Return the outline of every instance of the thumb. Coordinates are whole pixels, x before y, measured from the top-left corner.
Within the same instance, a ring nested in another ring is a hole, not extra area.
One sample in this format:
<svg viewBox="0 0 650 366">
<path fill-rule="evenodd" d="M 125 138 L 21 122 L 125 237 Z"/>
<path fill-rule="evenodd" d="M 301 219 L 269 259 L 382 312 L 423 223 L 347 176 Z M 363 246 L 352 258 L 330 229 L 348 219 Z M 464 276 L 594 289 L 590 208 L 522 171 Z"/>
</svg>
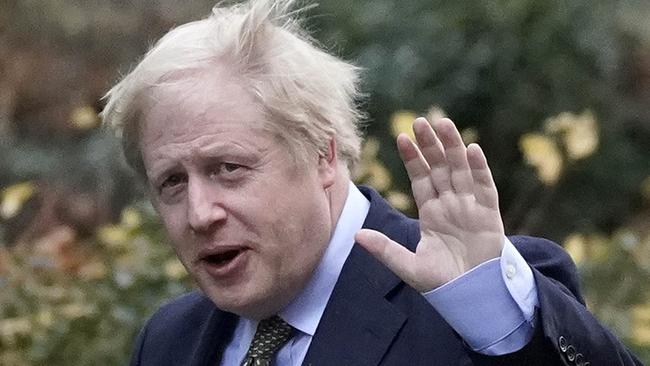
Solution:
<svg viewBox="0 0 650 366">
<path fill-rule="evenodd" d="M 355 238 L 356 242 L 368 251 L 378 260 L 386 266 L 405 282 L 412 286 L 415 284 L 413 274 L 415 254 L 403 246 L 392 240 L 385 235 L 377 231 L 368 229 L 362 229 L 356 233 Z"/>
</svg>

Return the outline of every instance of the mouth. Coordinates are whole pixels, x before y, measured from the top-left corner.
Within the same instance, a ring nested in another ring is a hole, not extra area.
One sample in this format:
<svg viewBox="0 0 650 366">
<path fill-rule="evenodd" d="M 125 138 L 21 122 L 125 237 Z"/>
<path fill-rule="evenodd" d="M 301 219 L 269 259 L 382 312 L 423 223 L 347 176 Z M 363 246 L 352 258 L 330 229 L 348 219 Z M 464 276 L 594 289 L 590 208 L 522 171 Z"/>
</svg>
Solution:
<svg viewBox="0 0 650 366">
<path fill-rule="evenodd" d="M 229 250 L 215 254 L 211 254 L 204 257 L 203 260 L 209 264 L 213 266 L 222 266 L 226 265 L 233 260 L 238 256 L 243 253 L 244 249 L 233 249 Z"/>
<path fill-rule="evenodd" d="M 218 250 L 206 251 L 199 256 L 199 262 L 208 273 L 214 277 L 227 277 L 235 275 L 243 270 L 246 264 L 248 256 L 249 248 L 241 247 L 233 247 L 231 248 L 219 248 Z"/>
</svg>

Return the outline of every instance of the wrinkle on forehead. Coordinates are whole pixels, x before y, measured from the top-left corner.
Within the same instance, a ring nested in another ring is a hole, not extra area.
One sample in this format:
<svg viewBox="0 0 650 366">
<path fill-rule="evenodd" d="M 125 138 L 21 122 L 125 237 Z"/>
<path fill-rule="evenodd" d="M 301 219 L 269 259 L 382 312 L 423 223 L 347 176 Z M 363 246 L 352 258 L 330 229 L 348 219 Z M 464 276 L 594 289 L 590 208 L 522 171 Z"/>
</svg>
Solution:
<svg viewBox="0 0 650 366">
<path fill-rule="evenodd" d="M 214 62 L 210 68 L 180 71 L 170 75 L 163 81 L 151 87 L 147 97 L 148 101 L 143 104 L 146 116 L 154 111 L 162 109 L 175 110 L 186 108 L 195 109 L 194 118 L 203 119 L 211 118 L 211 108 L 245 108 L 250 111 L 254 111 L 260 116 L 264 115 L 262 106 L 257 102 L 244 79 L 232 71 L 232 67 L 228 67 L 223 63 Z M 220 117 L 227 121 L 227 116 Z M 261 123 L 265 121 L 256 121 Z"/>
<path fill-rule="evenodd" d="M 267 134 L 263 131 L 255 129 L 248 129 L 242 128 L 239 130 L 218 132 L 196 136 L 186 136 L 180 131 L 180 133 L 172 136 L 168 135 L 163 136 L 165 132 L 160 133 L 152 139 L 146 141 L 152 149 L 153 157 L 164 157 L 173 152 L 179 156 L 200 154 L 207 156 L 212 155 L 233 153 L 256 152 L 262 154 L 268 153 L 274 141 L 270 138 L 262 138 Z"/>
<path fill-rule="evenodd" d="M 232 77 L 226 75 L 222 78 L 217 75 L 210 74 L 206 71 L 181 80 L 170 82 L 152 89 L 149 105 L 143 119 L 144 128 L 155 125 L 178 126 L 178 131 L 173 131 L 174 134 L 179 134 L 189 126 L 200 126 L 204 124 L 212 124 L 233 123 L 246 124 L 250 127 L 258 126 L 263 129 L 268 129 L 267 122 L 263 120 L 264 116 L 263 110 L 241 83 L 236 82 Z M 159 133 L 170 132 L 159 129 Z"/>
</svg>

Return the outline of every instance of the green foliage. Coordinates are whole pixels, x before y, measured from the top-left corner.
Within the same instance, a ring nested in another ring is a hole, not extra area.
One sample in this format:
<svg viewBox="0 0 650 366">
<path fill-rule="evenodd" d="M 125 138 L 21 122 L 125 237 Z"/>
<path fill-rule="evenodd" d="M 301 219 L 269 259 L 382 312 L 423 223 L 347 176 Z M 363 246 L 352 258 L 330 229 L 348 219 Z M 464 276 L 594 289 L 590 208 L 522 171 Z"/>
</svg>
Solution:
<svg viewBox="0 0 650 366">
<path fill-rule="evenodd" d="M 133 340 L 144 321 L 163 301 L 186 291 L 191 287 L 185 271 L 161 236 L 159 225 L 152 216 L 150 210 L 126 208 L 121 223 L 98 228 L 94 236 L 80 240 L 69 227 L 57 227 L 39 241 L 0 252 L 0 271 L 3 275 L 0 285 L 0 365 L 118 365 L 127 363 Z"/>
<path fill-rule="evenodd" d="M 564 243 L 579 266 L 589 307 L 646 361 L 650 363 L 650 262 L 650 164 L 650 40 L 647 2 L 639 0 L 462 1 L 322 0 L 307 22 L 316 38 L 335 52 L 365 67 L 363 90 L 370 96 L 362 103 L 369 116 L 363 162 L 355 178 L 378 188 L 398 207 L 414 215 L 407 181 L 392 141 L 414 115 L 439 107 L 457 123 L 468 141 L 478 141 L 486 153 L 497 182 L 507 232 L 540 235 Z M 214 0 L 190 0 L 179 6 L 160 0 L 142 2 L 55 0 L 45 2 L 9 0 L 0 5 L 0 185 L 4 189 L 0 201 L 0 365 L 53 365 L 126 364 L 134 336 L 148 315 L 162 302 L 192 286 L 170 249 L 149 205 L 127 206 L 144 200 L 144 189 L 125 168 L 117 143 L 98 127 L 99 100 L 120 72 L 125 72 L 153 41 L 173 26 L 207 14 Z"/>
<path fill-rule="evenodd" d="M 357 61 L 366 68 L 366 90 L 370 96 L 367 108 L 372 120 L 368 133 L 378 136 L 385 147 L 381 156 L 395 175 L 403 176 L 387 126 L 393 112 L 404 109 L 424 113 L 433 105 L 441 107 L 462 128 L 475 128 L 495 175 L 508 231 L 542 235 L 558 240 L 575 230 L 590 230 L 596 226 L 610 230 L 628 219 L 630 206 L 639 201 L 638 190 L 641 180 L 650 175 L 650 167 L 647 163 L 650 140 L 648 100 L 636 93 L 640 85 L 628 82 L 640 72 L 635 64 L 642 42 L 640 33 L 631 33 L 623 26 L 628 20 L 620 15 L 633 8 L 632 2 L 550 1 L 466 1 L 462 2 L 428 1 L 410 2 L 408 6 L 397 0 L 350 1 L 349 3 L 327 2 L 317 12 L 331 15 L 315 17 L 320 39 L 343 46 L 346 57 Z M 593 110 L 602 129 L 600 150 L 589 159 L 575 165 L 550 202 L 536 202 L 543 190 L 523 160 L 517 147 L 522 134 L 540 129 L 545 120 L 562 112 L 580 113 L 585 110 Z M 584 181 L 588 181 L 594 189 L 584 191 Z M 580 207 L 579 220 L 573 207 Z M 527 219 L 528 215 L 540 217 L 535 220 Z"/>
</svg>

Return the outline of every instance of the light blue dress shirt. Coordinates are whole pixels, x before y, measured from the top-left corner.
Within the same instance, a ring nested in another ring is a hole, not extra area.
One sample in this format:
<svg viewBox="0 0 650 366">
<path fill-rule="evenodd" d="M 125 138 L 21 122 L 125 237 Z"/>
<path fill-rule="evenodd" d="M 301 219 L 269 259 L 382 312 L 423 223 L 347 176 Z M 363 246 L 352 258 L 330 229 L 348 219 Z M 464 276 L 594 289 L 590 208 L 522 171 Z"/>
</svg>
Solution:
<svg viewBox="0 0 650 366">
<path fill-rule="evenodd" d="M 475 351 L 490 355 L 504 354 L 521 348 L 532 338 L 535 308 L 538 304 L 537 293 L 531 269 L 507 238 L 500 257 L 486 262 L 448 283 L 423 295 Z M 296 335 L 279 350 L 275 358 L 275 364 L 282 366 L 296 366 L 301 365 L 343 266 L 354 244 L 354 235 L 361 229 L 369 210 L 370 203 L 354 184 L 350 183 L 347 198 L 331 239 L 320 263 L 302 292 L 284 309 L 278 315 L 296 329 Z M 255 333 L 257 321 L 241 317 L 235 329 L 232 340 L 225 349 L 221 364 L 225 366 L 239 366 L 243 360 Z"/>
</svg>

